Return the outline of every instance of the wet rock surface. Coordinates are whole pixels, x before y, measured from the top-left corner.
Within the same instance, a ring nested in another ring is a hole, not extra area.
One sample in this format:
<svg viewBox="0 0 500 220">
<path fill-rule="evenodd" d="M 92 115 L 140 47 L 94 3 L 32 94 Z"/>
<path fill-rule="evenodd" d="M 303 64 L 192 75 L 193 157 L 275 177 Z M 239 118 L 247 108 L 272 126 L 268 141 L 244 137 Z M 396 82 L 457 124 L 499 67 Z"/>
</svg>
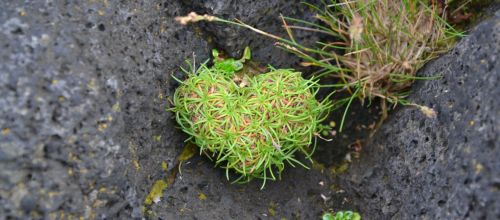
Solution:
<svg viewBox="0 0 500 220">
<path fill-rule="evenodd" d="M 452 218 L 475 217 L 484 214 L 491 218 L 497 217 L 500 166 L 494 155 L 498 155 L 498 100 L 498 63 L 494 57 L 498 52 L 498 16 L 480 25 L 448 55 L 429 64 L 422 74 L 427 76 L 441 71 L 445 79 L 421 82 L 416 85 L 413 101 L 435 107 L 440 114 L 436 120 L 425 119 L 413 108 L 403 108 L 395 113 L 371 143 L 364 148 L 363 156 L 349 173 L 340 178 L 331 177 L 329 169 L 317 166 L 310 170 L 288 167 L 280 181 L 269 183 L 261 192 L 259 180 L 245 185 L 229 184 L 223 170 L 215 168 L 209 159 L 197 155 L 184 162 L 174 181 L 151 206 L 143 205 L 156 180 L 166 180 L 185 144 L 186 136 L 177 128 L 171 113 L 165 110 L 169 105 L 168 99 L 178 85 L 170 75 L 183 76 L 179 69 L 186 59 L 207 60 L 211 47 L 218 47 L 236 58 L 245 46 L 250 45 L 256 61 L 280 67 L 294 67 L 300 61 L 272 46 L 273 41 L 241 29 L 213 24 L 202 24 L 186 27 L 175 24 L 173 18 L 194 10 L 242 20 L 272 33 L 283 33 L 278 15 L 307 18 L 311 15 L 298 1 L 273 1 L 256 3 L 252 1 L 185 1 L 78 1 L 70 3 L 60 1 L 0 2 L 0 165 L 0 219 L 129 219 L 133 218 L 166 219 L 317 219 L 325 209 L 358 209 L 369 219 L 379 217 L 411 218 L 418 216 Z M 317 151 L 331 153 L 336 142 L 326 143 Z M 297 37 L 307 42 L 315 42 L 314 36 L 299 32 Z M 328 157 L 321 155 L 321 162 L 328 162 Z"/>
<path fill-rule="evenodd" d="M 498 157 L 500 153 L 500 111 L 500 90 L 498 86 L 500 74 L 500 11 L 491 18 L 481 23 L 459 42 L 456 47 L 446 55 L 428 63 L 418 74 L 422 76 L 443 75 L 442 79 L 416 82 L 410 101 L 434 108 L 438 114 L 436 119 L 427 118 L 414 107 L 402 108 L 392 113 L 389 119 L 365 147 L 359 162 L 354 162 L 348 174 L 342 177 L 343 181 L 342 186 L 355 201 L 356 207 L 368 219 L 500 219 L 500 161 Z"/>
</svg>

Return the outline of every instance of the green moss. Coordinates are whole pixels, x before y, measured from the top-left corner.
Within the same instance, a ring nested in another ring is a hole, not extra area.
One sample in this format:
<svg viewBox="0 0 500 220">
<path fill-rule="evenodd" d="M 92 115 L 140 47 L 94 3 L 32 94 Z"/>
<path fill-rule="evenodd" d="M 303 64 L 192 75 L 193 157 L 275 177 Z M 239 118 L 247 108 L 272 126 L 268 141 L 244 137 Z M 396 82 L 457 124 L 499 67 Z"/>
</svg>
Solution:
<svg viewBox="0 0 500 220">
<path fill-rule="evenodd" d="M 161 166 L 163 171 L 167 171 L 168 167 L 167 163 L 164 161 L 162 161 Z"/>
<path fill-rule="evenodd" d="M 161 135 L 157 135 L 153 136 L 154 141 L 159 142 L 161 141 Z"/>
<path fill-rule="evenodd" d="M 342 163 L 337 166 L 332 167 L 331 169 L 331 173 L 333 176 L 345 173 L 345 171 L 346 173 L 349 167 L 349 163 L 348 162 L 344 162 Z"/>
<path fill-rule="evenodd" d="M 166 189 L 168 185 L 167 184 L 164 180 L 159 180 L 155 181 L 148 195 L 145 199 L 144 204 L 147 205 L 151 205 L 153 202 L 158 201 L 160 200 L 163 195 L 164 190 Z"/>
<path fill-rule="evenodd" d="M 313 160 L 312 164 L 312 168 L 316 170 L 321 171 L 321 172 L 326 169 L 326 166 L 323 164 L 315 160 Z"/>
</svg>

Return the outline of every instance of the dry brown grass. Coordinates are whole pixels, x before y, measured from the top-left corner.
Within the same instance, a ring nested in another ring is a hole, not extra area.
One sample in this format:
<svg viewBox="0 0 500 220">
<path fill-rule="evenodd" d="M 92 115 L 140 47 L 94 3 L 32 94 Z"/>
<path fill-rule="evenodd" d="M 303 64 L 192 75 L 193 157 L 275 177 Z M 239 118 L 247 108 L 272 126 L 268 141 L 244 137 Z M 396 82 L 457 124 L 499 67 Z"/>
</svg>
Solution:
<svg viewBox="0 0 500 220">
<path fill-rule="evenodd" d="M 346 98 L 336 100 L 334 106 L 339 108 L 344 107 L 344 113 L 340 126 L 341 130 L 350 105 L 355 98 L 364 103 L 379 98 L 382 104 L 382 121 L 387 116 L 386 103 L 394 105 L 400 104 L 418 106 L 422 111 L 432 109 L 409 102 L 405 99 L 413 82 L 419 79 L 431 79 L 440 77 L 417 77 L 416 73 L 425 63 L 450 49 L 454 44 L 456 37 L 462 35 L 446 22 L 446 7 L 434 0 L 330 0 L 318 5 L 305 4 L 315 11 L 318 22 L 314 23 L 288 17 L 282 17 L 283 22 L 288 38 L 282 37 L 261 31 L 238 20 L 231 21 L 207 15 L 191 14 L 187 17 L 177 18 L 185 24 L 202 20 L 227 23 L 244 27 L 278 41 L 276 45 L 300 57 L 305 61 L 301 65 L 319 67 L 320 71 L 315 72 L 315 77 L 335 77 L 337 82 L 323 87 L 333 87 L 337 92 L 346 92 L 351 95 Z M 323 41 L 311 47 L 305 46 L 295 40 L 292 32 L 297 30 L 313 31 L 326 36 Z"/>
</svg>

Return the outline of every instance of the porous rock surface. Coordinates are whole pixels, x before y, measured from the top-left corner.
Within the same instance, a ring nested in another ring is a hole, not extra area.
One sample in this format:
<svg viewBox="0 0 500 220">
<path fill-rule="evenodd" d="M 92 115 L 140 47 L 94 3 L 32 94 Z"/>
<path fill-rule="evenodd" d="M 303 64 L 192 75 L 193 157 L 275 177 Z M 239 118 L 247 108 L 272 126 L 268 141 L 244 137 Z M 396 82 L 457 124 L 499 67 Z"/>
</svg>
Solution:
<svg viewBox="0 0 500 220">
<path fill-rule="evenodd" d="M 175 72 L 184 59 L 194 52 L 199 56 L 207 56 L 206 42 L 196 37 L 194 33 L 173 23 L 173 16 L 184 14 L 178 2 L 142 1 L 115 2 L 107 1 L 80 1 L 69 3 L 58 1 L 1 1 L 0 6 L 0 42 L 1 46 L 0 79 L 0 125 L 2 129 L 0 142 L 0 219 L 33 217 L 38 218 L 59 218 L 63 216 L 75 218 L 103 218 L 118 215 L 132 217 L 142 217 L 140 208 L 144 195 L 150 186 L 148 178 L 155 178 L 159 175 L 157 161 L 172 162 L 181 147 L 183 139 L 170 118 L 171 113 L 165 111 L 168 97 L 174 89 L 169 87 L 170 75 Z M 161 141 L 155 141 L 154 136 L 161 136 Z"/>
<path fill-rule="evenodd" d="M 184 27 L 175 23 L 174 18 L 201 7 L 210 8 L 224 7 L 236 17 L 247 18 L 258 9 L 252 1 L 208 1 L 201 6 L 196 6 L 187 1 L 29 1 L 0 1 L 0 219 L 126 219 L 147 217 L 153 219 L 218 219 L 225 218 L 242 219 L 259 218 L 267 216 L 315 218 L 327 207 L 319 195 L 330 193 L 329 187 L 317 185 L 324 178 L 320 171 L 309 172 L 305 169 L 290 169 L 281 182 L 267 184 L 267 188 L 261 192 L 259 180 L 247 185 L 235 185 L 228 182 L 222 169 L 215 169 L 212 162 L 201 156 L 196 156 L 184 163 L 174 183 L 163 193 L 163 197 L 151 206 L 144 206 L 144 201 L 155 181 L 167 178 L 168 172 L 162 169 L 163 161 L 169 170 L 174 169 L 174 162 L 184 146 L 186 137 L 177 127 L 171 113 L 165 110 L 169 105 L 168 99 L 177 85 L 170 75 L 182 76 L 179 66 L 195 55 L 198 62 L 209 58 L 211 33 L 196 27 Z M 297 1 L 259 2 L 259 8 L 274 5 L 266 10 L 269 16 L 259 15 L 259 24 L 278 30 L 280 21 L 275 15 L 303 8 Z M 273 48 L 272 41 L 265 42 L 255 37 L 253 45 L 260 44 L 261 52 L 253 50 L 254 56 L 267 63 L 276 59 L 267 59 L 276 49 L 265 50 L 261 48 Z M 281 52 L 277 65 L 291 66 L 291 55 Z M 248 45 L 244 44 L 228 43 L 228 50 L 239 50 Z M 239 30 L 234 28 L 232 36 Z"/>
<path fill-rule="evenodd" d="M 342 176 L 342 185 L 354 201 L 358 210 L 368 219 L 500 219 L 500 138 L 500 87 L 498 87 L 500 75 L 500 10 L 495 15 L 478 25 L 447 54 L 429 63 L 418 74 L 422 76 L 442 75 L 442 79 L 418 81 L 415 85 L 410 100 L 415 103 L 431 107 L 437 111 L 437 118 L 428 118 L 419 112 L 417 108 L 405 107 L 395 111 L 370 142 L 366 144 L 359 162 L 354 162 L 347 175 Z"/>
<path fill-rule="evenodd" d="M 30 1 L 0 1 L 0 196 L 0 219 L 267 219 L 317 219 L 325 209 L 359 209 L 368 220 L 380 217 L 409 218 L 420 216 L 448 218 L 485 215 L 491 218 L 498 217 L 499 164 L 495 157 L 498 153 L 498 109 L 498 88 L 498 63 L 493 56 L 498 54 L 498 16 L 481 25 L 450 54 L 428 65 L 422 75 L 443 71 L 444 80 L 419 82 L 412 97 L 415 102 L 432 106 L 439 112 L 437 120 L 424 119 L 414 108 L 403 108 L 395 113 L 371 144 L 364 147 L 363 157 L 347 175 L 333 179 L 325 169 L 287 168 L 280 181 L 268 183 L 263 191 L 258 180 L 245 185 L 229 184 L 223 170 L 214 168 L 213 163 L 203 156 L 195 156 L 184 163 L 173 184 L 151 206 L 145 206 L 144 201 L 155 181 L 168 178 L 169 172 L 163 170 L 163 161 L 169 171 L 174 168 L 175 158 L 181 153 L 186 136 L 177 128 L 170 112 L 166 111 L 168 100 L 177 85 L 170 75 L 183 76 L 178 67 L 195 54 L 197 62 L 208 59 L 210 49 L 215 46 L 238 58 L 246 45 L 250 45 L 256 61 L 280 67 L 294 67 L 299 60 L 273 47 L 274 42 L 241 29 L 213 24 L 205 24 L 183 27 L 174 23 L 174 17 L 193 11 L 237 18 L 272 33 L 283 33 L 279 15 L 310 19 L 311 14 L 297 1 L 182 1 Z M 316 37 L 299 32 L 296 38 L 313 43 Z M 326 147 L 335 147 L 334 142 Z"/>
<path fill-rule="evenodd" d="M 208 0 L 204 1 L 190 0 L 184 1 L 186 7 L 201 14 L 208 14 L 230 20 L 238 19 L 243 22 L 264 31 L 285 38 L 289 38 L 283 28 L 283 23 L 280 16 L 298 18 L 309 21 L 313 20 L 314 13 L 305 5 L 300 0 L 284 1 L 264 1 L 244 0 L 238 1 L 232 0 Z M 209 36 L 207 40 L 216 47 L 225 51 L 229 56 L 236 57 L 241 57 L 244 46 L 249 46 L 253 53 L 252 60 L 260 63 L 265 66 L 268 64 L 281 68 L 300 67 L 299 63 L 300 59 L 272 45 L 278 41 L 240 27 L 232 26 L 224 24 L 212 23 L 202 23 L 199 27 Z M 294 39 L 306 45 L 311 45 L 317 41 L 317 34 L 309 32 L 294 30 L 293 33 Z M 307 3 L 316 4 L 321 1 L 314 0 Z"/>
</svg>

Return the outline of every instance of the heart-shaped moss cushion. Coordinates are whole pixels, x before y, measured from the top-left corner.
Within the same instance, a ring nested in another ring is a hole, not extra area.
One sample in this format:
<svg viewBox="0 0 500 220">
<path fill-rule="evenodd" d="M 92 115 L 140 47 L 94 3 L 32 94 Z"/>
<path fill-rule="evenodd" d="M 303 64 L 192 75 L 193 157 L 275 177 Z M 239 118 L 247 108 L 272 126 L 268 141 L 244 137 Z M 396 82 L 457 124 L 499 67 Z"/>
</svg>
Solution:
<svg viewBox="0 0 500 220">
<path fill-rule="evenodd" d="M 308 148 L 319 128 L 319 122 L 324 119 L 329 106 L 327 101 L 320 102 L 315 99 L 317 84 L 310 80 L 303 79 L 300 73 L 290 70 L 280 69 L 254 76 L 245 76 L 242 83 L 236 83 L 234 74 L 215 67 L 209 68 L 203 65 L 194 73 L 190 73 L 188 77 L 175 92 L 174 99 L 176 118 L 183 131 L 192 136 L 193 140 L 204 152 L 208 152 L 215 159 L 217 164 L 241 174 L 240 180 L 249 180 L 253 177 L 268 179 L 276 179 L 275 172 L 279 174 L 284 169 L 285 161 L 295 164 L 299 162 L 294 157 L 294 152 L 299 151 L 309 155 L 313 150 Z"/>
</svg>

